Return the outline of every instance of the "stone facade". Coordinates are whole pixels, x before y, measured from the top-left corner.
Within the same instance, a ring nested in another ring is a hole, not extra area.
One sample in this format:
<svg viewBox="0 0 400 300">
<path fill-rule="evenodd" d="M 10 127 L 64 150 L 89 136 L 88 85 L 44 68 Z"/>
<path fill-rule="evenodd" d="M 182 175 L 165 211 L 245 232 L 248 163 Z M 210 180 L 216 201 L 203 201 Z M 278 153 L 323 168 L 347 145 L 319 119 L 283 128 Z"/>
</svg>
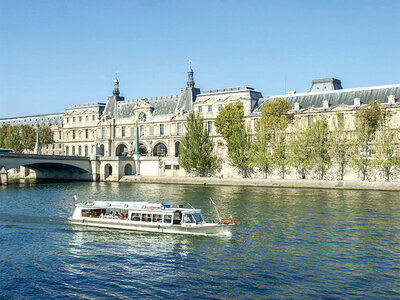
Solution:
<svg viewBox="0 0 400 300">
<path fill-rule="evenodd" d="M 390 124 L 396 139 L 400 144 L 400 84 L 350 89 L 342 89 L 341 81 L 333 78 L 313 80 L 311 89 L 304 93 L 288 92 L 287 94 L 265 97 L 253 88 L 245 87 L 213 90 L 202 92 L 194 86 L 193 70 L 189 68 L 187 86 L 181 89 L 180 95 L 130 100 L 120 96 L 118 79 L 114 81 L 113 95 L 109 97 L 106 103 L 96 103 L 70 106 L 63 114 L 57 114 L 16 118 L 0 119 L 0 124 L 9 123 L 13 125 L 26 124 L 49 124 L 54 132 L 54 144 L 42 149 L 42 154 L 88 156 L 96 156 L 110 159 L 109 163 L 104 162 L 100 167 L 100 175 L 104 180 L 113 168 L 117 168 L 119 174 L 138 174 L 133 158 L 128 168 L 125 161 L 133 157 L 135 150 L 135 138 L 138 131 L 141 156 L 145 166 L 158 167 L 158 171 L 142 169 L 142 174 L 176 176 L 186 175 L 184 170 L 180 169 L 178 161 L 180 139 L 185 133 L 185 122 L 187 113 L 193 110 L 200 113 L 204 118 L 208 129 L 215 142 L 215 152 L 221 160 L 222 165 L 221 174 L 230 177 L 240 176 L 235 170 L 228 166 L 226 142 L 216 133 L 215 120 L 222 107 L 240 101 L 244 104 L 245 122 L 254 134 L 257 121 L 260 117 L 264 104 L 279 97 L 287 99 L 292 105 L 292 112 L 295 116 L 295 121 L 290 131 L 305 129 L 314 118 L 325 117 L 332 127 L 334 118 L 338 112 L 343 113 L 347 131 L 354 131 L 354 118 L 356 111 L 371 101 L 379 101 L 391 111 Z M 114 157 L 126 158 L 112 162 Z"/>
</svg>

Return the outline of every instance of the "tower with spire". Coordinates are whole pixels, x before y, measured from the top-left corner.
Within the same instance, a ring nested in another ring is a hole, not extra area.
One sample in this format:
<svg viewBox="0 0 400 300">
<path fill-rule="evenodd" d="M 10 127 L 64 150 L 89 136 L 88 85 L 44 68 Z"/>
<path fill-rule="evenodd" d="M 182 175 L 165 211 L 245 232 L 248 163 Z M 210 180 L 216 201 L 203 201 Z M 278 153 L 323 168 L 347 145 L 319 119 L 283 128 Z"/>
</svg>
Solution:
<svg viewBox="0 0 400 300">
<path fill-rule="evenodd" d="M 120 95 L 119 86 L 119 82 L 117 76 L 116 77 L 114 80 L 114 85 L 113 96 L 118 96 Z"/>
<path fill-rule="evenodd" d="M 117 76 L 116 76 L 113 82 L 114 86 L 113 93 L 113 95 L 109 97 L 103 114 L 109 117 L 110 118 L 114 118 L 115 120 L 118 116 L 118 102 L 123 100 L 124 102 L 125 98 L 120 96 L 119 83 Z"/>
<path fill-rule="evenodd" d="M 200 94 L 200 89 L 195 87 L 195 83 L 193 73 L 194 75 L 194 72 L 191 66 L 192 61 L 190 59 L 189 62 L 189 69 L 187 73 L 188 77 L 187 82 L 187 87 L 181 89 L 181 93 L 180 98 L 179 107 L 185 111 L 189 111 L 193 109 L 193 103 L 195 102 L 196 98 L 197 95 Z"/>
<path fill-rule="evenodd" d="M 190 65 L 188 72 L 188 76 L 187 87 L 190 88 L 194 88 L 195 83 L 193 77 L 193 71 Z"/>
</svg>

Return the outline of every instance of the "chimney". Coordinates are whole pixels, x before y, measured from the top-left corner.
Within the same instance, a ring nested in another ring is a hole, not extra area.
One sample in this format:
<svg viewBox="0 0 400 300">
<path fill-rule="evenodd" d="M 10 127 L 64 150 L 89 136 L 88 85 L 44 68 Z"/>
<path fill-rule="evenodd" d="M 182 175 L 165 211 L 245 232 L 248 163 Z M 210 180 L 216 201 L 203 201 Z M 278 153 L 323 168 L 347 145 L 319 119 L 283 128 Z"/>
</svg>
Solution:
<svg viewBox="0 0 400 300">
<path fill-rule="evenodd" d="M 388 104 L 390 105 L 394 105 L 395 103 L 395 96 L 393 95 L 389 95 L 388 98 Z"/>
<path fill-rule="evenodd" d="M 354 106 L 356 107 L 360 107 L 361 106 L 361 102 L 360 98 L 354 98 Z"/>
<path fill-rule="evenodd" d="M 294 109 L 295 111 L 299 111 L 300 110 L 300 106 L 299 102 L 295 102 L 294 105 Z"/>
<path fill-rule="evenodd" d="M 323 100 L 323 107 L 324 109 L 328 109 L 329 107 L 329 101 L 327 100 Z"/>
</svg>

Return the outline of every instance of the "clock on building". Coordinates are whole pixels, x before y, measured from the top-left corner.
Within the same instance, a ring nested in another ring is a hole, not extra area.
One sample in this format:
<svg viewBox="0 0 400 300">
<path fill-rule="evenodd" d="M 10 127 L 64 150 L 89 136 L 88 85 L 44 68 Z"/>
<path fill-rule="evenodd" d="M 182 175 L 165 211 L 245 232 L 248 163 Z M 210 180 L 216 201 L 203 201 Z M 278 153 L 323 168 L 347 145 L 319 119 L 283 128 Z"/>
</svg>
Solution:
<svg viewBox="0 0 400 300">
<path fill-rule="evenodd" d="M 143 112 L 142 111 L 139 115 L 139 120 L 143 122 L 146 121 L 146 114 Z"/>
</svg>

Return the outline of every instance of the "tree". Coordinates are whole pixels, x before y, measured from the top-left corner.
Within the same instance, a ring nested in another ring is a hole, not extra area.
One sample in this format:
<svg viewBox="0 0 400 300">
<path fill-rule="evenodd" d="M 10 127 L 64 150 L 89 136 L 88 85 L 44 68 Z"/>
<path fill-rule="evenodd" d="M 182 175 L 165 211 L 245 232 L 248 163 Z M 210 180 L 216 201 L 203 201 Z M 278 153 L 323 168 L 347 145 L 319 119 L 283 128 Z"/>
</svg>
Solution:
<svg viewBox="0 0 400 300">
<path fill-rule="evenodd" d="M 286 176 L 288 163 L 287 154 L 287 137 L 286 130 L 288 126 L 293 120 L 293 114 L 289 113 L 291 106 L 287 100 L 282 98 L 276 98 L 274 101 L 268 102 L 263 107 L 261 117 L 257 123 L 257 132 L 252 146 L 251 157 L 252 164 L 262 169 L 265 176 L 271 168 L 276 168 L 282 179 Z"/>
<path fill-rule="evenodd" d="M 36 141 L 36 132 L 34 128 L 32 126 L 25 124 L 26 125 L 21 125 L 19 129 L 20 133 L 20 140 L 24 150 L 28 150 L 31 151 L 34 149 Z"/>
<path fill-rule="evenodd" d="M 233 167 L 239 168 L 243 177 L 246 177 L 248 173 L 250 165 L 249 155 L 250 145 L 250 140 L 246 128 L 244 118 L 244 109 L 243 105 L 239 100 L 233 105 L 227 105 L 222 108 L 215 122 L 217 132 L 221 134 L 227 143 L 228 149 L 228 157 L 230 158 L 230 162 Z"/>
<path fill-rule="evenodd" d="M 289 164 L 294 167 L 297 173 L 297 177 L 300 179 L 305 179 L 308 169 L 310 165 L 311 151 L 309 140 L 309 135 L 304 132 L 297 130 L 296 132 L 289 140 L 288 146 L 289 150 Z"/>
<path fill-rule="evenodd" d="M 186 131 L 185 135 L 181 141 L 179 148 L 179 164 L 184 168 L 190 172 L 196 172 L 201 176 L 206 176 L 210 172 L 214 171 L 217 167 L 217 160 L 216 156 L 212 154 L 213 147 L 214 145 L 212 140 L 209 135 L 208 131 L 204 126 L 204 120 L 200 115 L 193 112 L 190 112 L 187 117 L 186 123 L 185 127 Z"/>
<path fill-rule="evenodd" d="M 363 182 L 367 179 L 369 172 L 370 166 L 372 165 L 370 143 L 373 141 L 376 131 L 386 118 L 386 112 L 382 110 L 380 103 L 376 102 L 369 102 L 369 105 L 365 108 L 361 109 L 356 113 L 355 122 L 355 132 L 354 143 L 352 151 L 353 157 L 353 165 L 358 171 L 361 175 Z"/>
<path fill-rule="evenodd" d="M 24 150 L 23 146 L 20 141 L 20 137 L 19 126 L 15 126 L 7 125 L 5 129 L 5 134 L 4 147 L 7 148 L 13 149 L 14 152 L 21 152 Z"/>
<path fill-rule="evenodd" d="M 3 124 L 0 128 L 0 148 L 7 148 L 6 145 L 6 136 L 7 138 L 8 127 L 12 127 L 11 126 L 10 124 Z"/>
<path fill-rule="evenodd" d="M 385 124 L 381 124 L 380 129 L 376 131 L 375 138 L 375 143 L 376 153 L 374 163 L 375 167 L 378 168 L 385 179 L 385 181 L 389 181 L 391 176 L 393 175 L 396 167 L 400 167 L 400 157 L 395 155 L 395 146 L 394 137 L 391 130 L 390 126 L 385 126 Z"/>
<path fill-rule="evenodd" d="M 336 113 L 336 119 L 334 123 L 334 128 L 330 135 L 329 143 L 330 145 L 330 154 L 336 166 L 336 176 L 338 180 L 343 180 L 349 159 L 349 154 L 352 144 L 348 137 L 348 136 L 345 130 L 345 125 L 342 113 Z"/>
<path fill-rule="evenodd" d="M 235 131 L 227 142 L 228 150 L 228 156 L 230 160 L 231 165 L 239 169 L 241 173 L 242 177 L 247 177 L 249 172 L 250 164 L 249 155 L 250 157 L 250 146 L 251 144 L 250 137 L 247 133 L 244 123 L 235 124 Z"/>
<path fill-rule="evenodd" d="M 281 179 L 284 179 L 286 174 L 288 173 L 289 160 L 287 154 L 288 150 L 287 135 L 286 130 L 278 127 L 274 131 L 272 135 L 272 140 L 271 144 L 272 148 L 271 165 L 272 167 L 277 169 Z"/>
<path fill-rule="evenodd" d="M 271 148 L 270 144 L 271 140 L 270 134 L 266 130 L 262 130 L 258 129 L 256 133 L 253 143 L 251 144 L 250 155 L 249 161 L 251 165 L 259 168 L 262 172 L 263 178 L 266 178 L 271 168 Z"/>
<path fill-rule="evenodd" d="M 265 129 L 270 130 L 278 128 L 282 129 L 286 129 L 288 125 L 292 122 L 294 118 L 293 114 L 289 113 L 291 106 L 289 102 L 285 99 L 281 98 L 277 98 L 273 101 L 267 102 L 264 106 L 262 110 L 262 114 L 259 123 L 260 129 Z"/>
<path fill-rule="evenodd" d="M 317 174 L 318 179 L 322 180 L 325 176 L 327 171 L 331 164 L 328 148 L 328 138 L 329 132 L 327 120 L 323 118 L 322 119 L 318 119 L 313 122 L 310 127 L 307 128 L 306 132 L 307 140 L 309 141 L 310 153 L 310 161 L 311 165 Z"/>
<path fill-rule="evenodd" d="M 50 144 L 54 143 L 54 138 L 53 133 L 49 125 L 44 125 L 39 127 L 39 137 L 40 147 L 44 147 Z"/>
</svg>

